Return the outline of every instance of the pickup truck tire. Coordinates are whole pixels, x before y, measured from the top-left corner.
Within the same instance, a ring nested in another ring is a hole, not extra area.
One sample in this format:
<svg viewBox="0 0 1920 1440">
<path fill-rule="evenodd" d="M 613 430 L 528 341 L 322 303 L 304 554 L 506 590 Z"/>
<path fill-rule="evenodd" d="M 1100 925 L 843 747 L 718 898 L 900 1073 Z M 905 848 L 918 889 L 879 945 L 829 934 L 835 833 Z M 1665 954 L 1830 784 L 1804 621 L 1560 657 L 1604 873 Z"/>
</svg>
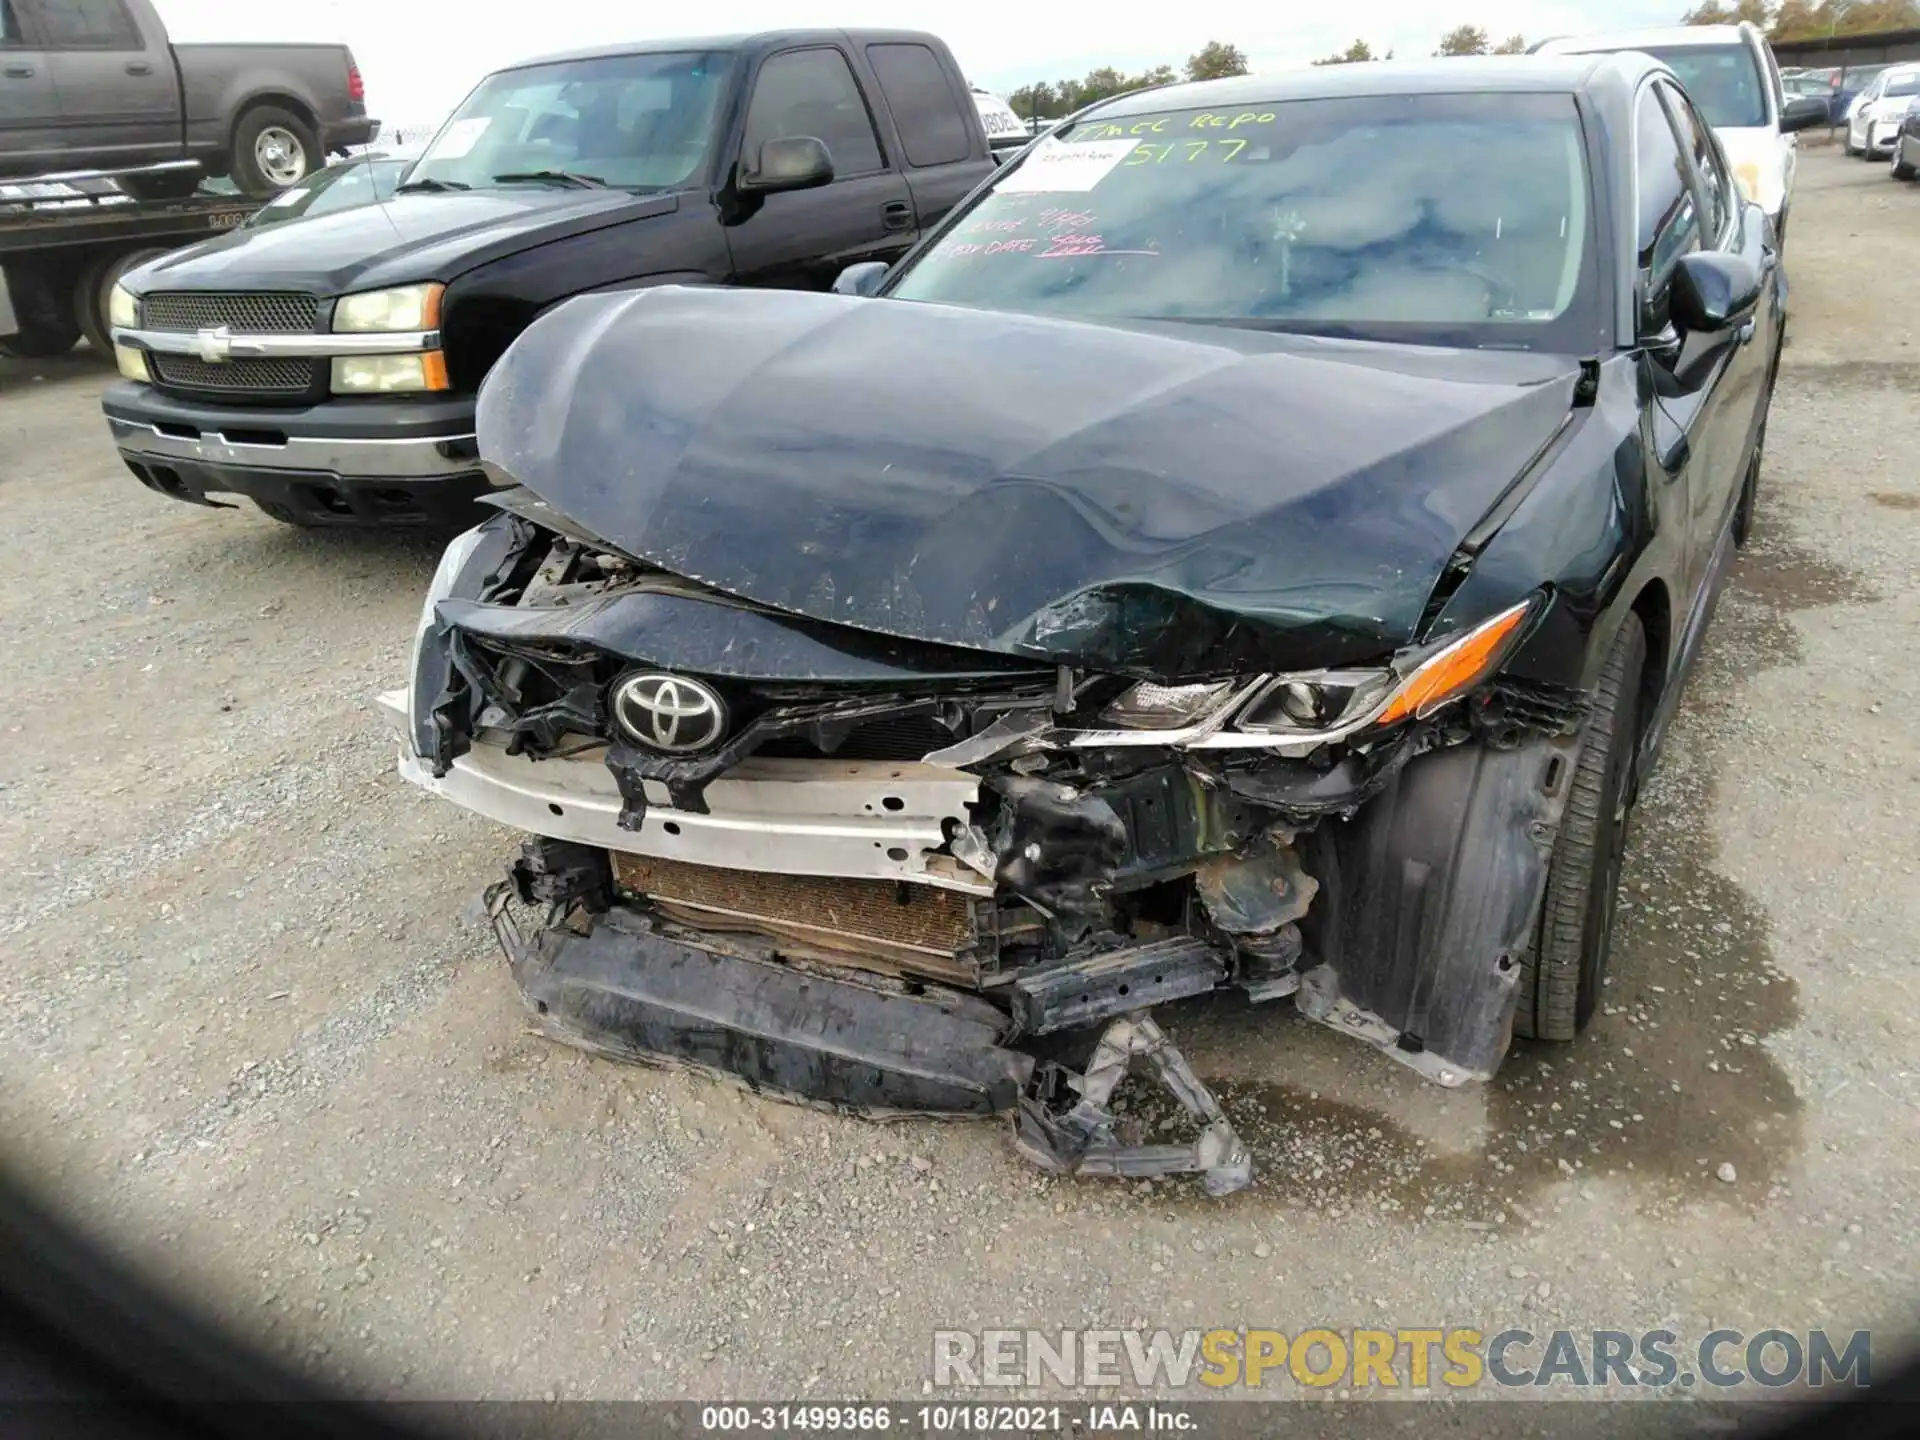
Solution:
<svg viewBox="0 0 1920 1440">
<path fill-rule="evenodd" d="M 230 174 L 236 185 L 249 197 L 266 199 L 292 186 L 322 166 L 324 158 L 317 135 L 304 119 L 277 105 L 256 105 L 246 110 L 236 121 L 229 164 Z"/>
<path fill-rule="evenodd" d="M 71 303 L 69 276 L 36 266 L 17 264 L 8 266 L 6 276 L 18 329 L 15 335 L 0 339 L 0 353 L 35 359 L 56 357 L 70 352 L 82 333 Z"/>
<path fill-rule="evenodd" d="M 1523 960 L 1513 1029 L 1521 1036 L 1546 1040 L 1569 1041 L 1588 1025 L 1597 1003 L 1609 957 L 1628 813 L 1633 795 L 1641 678 L 1647 654 L 1646 634 L 1637 615 L 1629 614 L 1616 639 L 1598 683 L 1575 766 L 1568 801 L 1550 864 L 1535 943 Z"/>
</svg>

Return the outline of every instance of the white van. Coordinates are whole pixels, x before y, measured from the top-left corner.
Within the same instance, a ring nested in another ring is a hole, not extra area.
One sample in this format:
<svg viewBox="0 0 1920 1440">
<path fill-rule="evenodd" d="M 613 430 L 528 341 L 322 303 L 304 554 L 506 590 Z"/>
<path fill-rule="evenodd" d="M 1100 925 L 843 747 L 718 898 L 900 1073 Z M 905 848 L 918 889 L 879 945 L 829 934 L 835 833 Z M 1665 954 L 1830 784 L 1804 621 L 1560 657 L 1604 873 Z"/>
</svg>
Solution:
<svg viewBox="0 0 1920 1440">
<path fill-rule="evenodd" d="M 1005 101 L 978 86 L 970 86 L 971 91 L 982 120 L 992 152 L 997 156 L 1002 156 L 1027 143 L 1030 138 L 1029 128 Z"/>
<path fill-rule="evenodd" d="M 1714 132 L 1744 193 L 1761 205 L 1773 220 L 1776 234 L 1784 234 L 1797 160 L 1797 131 L 1829 122 L 1825 98 L 1785 96 L 1777 64 L 1762 32 L 1749 22 L 1732 25 L 1676 27 L 1604 33 L 1550 40 L 1532 47 L 1536 54 L 1570 54 L 1635 50 L 1652 55 L 1669 66 Z"/>
</svg>

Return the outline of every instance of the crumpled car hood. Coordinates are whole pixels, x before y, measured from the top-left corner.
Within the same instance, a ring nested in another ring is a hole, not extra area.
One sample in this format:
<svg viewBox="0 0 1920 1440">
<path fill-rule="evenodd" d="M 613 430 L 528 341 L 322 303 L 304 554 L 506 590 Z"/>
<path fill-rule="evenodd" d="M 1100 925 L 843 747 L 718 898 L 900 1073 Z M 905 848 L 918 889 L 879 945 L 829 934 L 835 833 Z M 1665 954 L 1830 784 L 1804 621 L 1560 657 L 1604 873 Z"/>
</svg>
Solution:
<svg viewBox="0 0 1920 1440">
<path fill-rule="evenodd" d="M 1155 678 L 1342 664 L 1378 658 L 1413 638 L 1431 591 L 1457 545 L 1566 419 L 1579 369 L 1572 358 L 1302 339 L 1206 325 L 1106 326 L 925 304 L 804 293 L 668 287 L 572 300 L 531 325 L 490 373 L 479 400 L 482 460 L 628 556 L 768 607 L 883 633 Z"/>
</svg>

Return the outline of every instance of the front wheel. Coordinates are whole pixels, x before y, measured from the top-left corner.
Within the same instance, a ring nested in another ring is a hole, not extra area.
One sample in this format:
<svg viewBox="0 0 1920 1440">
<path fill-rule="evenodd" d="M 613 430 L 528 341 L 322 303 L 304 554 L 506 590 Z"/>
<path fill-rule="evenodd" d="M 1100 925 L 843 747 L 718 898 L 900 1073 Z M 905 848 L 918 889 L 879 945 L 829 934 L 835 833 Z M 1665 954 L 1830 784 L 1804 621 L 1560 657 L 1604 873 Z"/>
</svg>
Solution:
<svg viewBox="0 0 1920 1440">
<path fill-rule="evenodd" d="M 266 199 L 294 185 L 320 167 L 322 158 L 317 136 L 305 121 L 282 107 L 265 105 L 249 109 L 236 124 L 230 163 L 231 177 L 243 192 L 253 198 Z"/>
<path fill-rule="evenodd" d="M 1901 181 L 1910 181 L 1915 179 L 1917 172 L 1915 167 L 1902 159 L 1900 150 L 1896 149 L 1891 166 L 1891 175 L 1894 180 Z"/>
<path fill-rule="evenodd" d="M 1514 1027 L 1518 1035 L 1547 1040 L 1570 1040 L 1589 1023 L 1603 985 L 1609 956 L 1638 746 L 1641 679 L 1647 654 L 1646 634 L 1637 615 L 1629 614 L 1616 638 L 1599 681 L 1585 729 L 1560 830 L 1549 865 L 1548 880 L 1534 942 L 1523 959 Z"/>
</svg>

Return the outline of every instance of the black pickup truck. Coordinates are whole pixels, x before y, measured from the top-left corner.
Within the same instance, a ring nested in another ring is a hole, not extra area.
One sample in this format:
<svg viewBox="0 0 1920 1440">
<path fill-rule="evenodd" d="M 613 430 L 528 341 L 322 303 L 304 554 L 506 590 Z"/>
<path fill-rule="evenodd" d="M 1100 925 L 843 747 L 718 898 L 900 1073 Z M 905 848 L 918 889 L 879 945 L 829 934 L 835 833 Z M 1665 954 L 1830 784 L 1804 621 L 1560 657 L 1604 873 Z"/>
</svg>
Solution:
<svg viewBox="0 0 1920 1440">
<path fill-rule="evenodd" d="M 130 272 L 112 299 L 114 350 L 125 381 L 108 388 L 102 406 L 122 456 L 140 481 L 164 496 L 209 505 L 213 494 L 248 496 L 271 517 L 294 525 L 444 525 L 465 519 L 487 485 L 474 446 L 475 393 L 497 358 L 536 316 L 580 294 L 679 284 L 827 289 L 848 264 L 896 259 L 996 168 L 963 72 L 941 40 L 920 32 L 815 30 L 601 48 L 528 63 L 488 75 L 453 115 L 386 203 L 225 235 Z"/>
<path fill-rule="evenodd" d="M 202 174 L 231 177 L 245 194 L 264 199 L 324 165 L 326 154 L 368 142 L 377 128 L 367 114 L 363 82 L 351 51 L 340 44 L 175 44 L 150 0 L 0 0 L 0 177 L 34 176 L 52 172 L 139 167 L 150 198 L 174 198 L 192 191 Z M 154 166 L 179 159 L 197 161 L 200 168 Z"/>
</svg>

